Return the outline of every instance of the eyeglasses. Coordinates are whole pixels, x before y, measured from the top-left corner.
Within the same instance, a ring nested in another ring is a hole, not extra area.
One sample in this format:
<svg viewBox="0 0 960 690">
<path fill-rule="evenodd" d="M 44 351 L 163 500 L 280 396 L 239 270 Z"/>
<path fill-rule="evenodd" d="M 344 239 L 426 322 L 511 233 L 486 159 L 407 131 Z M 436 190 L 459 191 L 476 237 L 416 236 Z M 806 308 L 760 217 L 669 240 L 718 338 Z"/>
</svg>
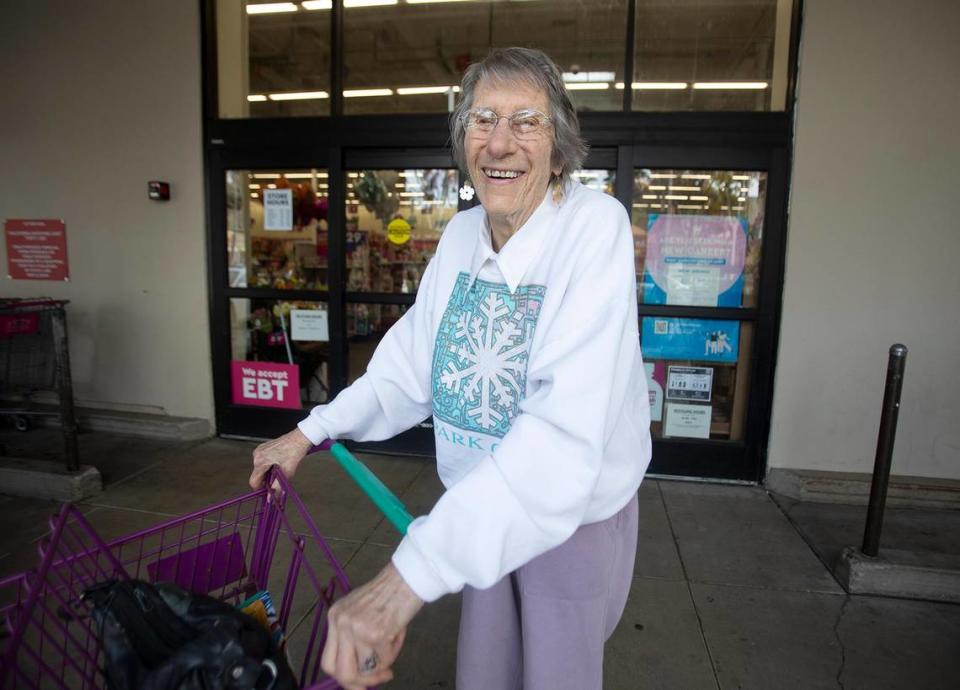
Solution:
<svg viewBox="0 0 960 690">
<path fill-rule="evenodd" d="M 488 108 L 475 108 L 462 116 L 463 125 L 477 135 L 482 136 L 489 136 L 495 129 L 501 119 L 507 119 L 510 128 L 515 137 L 522 139 L 529 139 L 534 137 L 551 123 L 551 118 L 543 113 L 530 109 L 520 110 L 508 116 L 500 115 Z"/>
</svg>

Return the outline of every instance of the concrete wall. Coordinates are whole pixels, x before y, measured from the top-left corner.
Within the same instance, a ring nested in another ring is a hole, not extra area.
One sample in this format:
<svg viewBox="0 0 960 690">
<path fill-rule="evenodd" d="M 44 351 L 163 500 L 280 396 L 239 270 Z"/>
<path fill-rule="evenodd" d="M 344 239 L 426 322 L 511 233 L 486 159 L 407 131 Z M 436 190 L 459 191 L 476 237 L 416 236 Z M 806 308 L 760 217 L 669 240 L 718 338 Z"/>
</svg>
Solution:
<svg viewBox="0 0 960 690">
<path fill-rule="evenodd" d="M 66 223 L 71 282 L 11 281 L 0 277 L 0 294 L 19 296 L 47 295 L 71 300 L 68 313 L 75 394 L 80 403 L 214 419 L 207 311 L 201 116 L 199 9 L 197 1 L 110 0 L 77 3 L 59 0 L 4 3 L 0 40 L 0 218 L 62 218 Z M 147 199 L 147 182 L 155 178 L 172 183 L 172 201 L 163 203 Z M 5 246 L 0 249 L 0 265 L 6 268 Z"/>
<path fill-rule="evenodd" d="M 960 479 L 960 317 L 960 225 L 958 221 L 956 175 L 960 159 L 960 4 L 952 0 L 806 0 L 799 82 L 799 94 L 784 303 L 769 452 L 770 467 L 867 472 L 872 469 L 889 345 L 901 341 L 909 348 L 893 473 Z"/>
</svg>

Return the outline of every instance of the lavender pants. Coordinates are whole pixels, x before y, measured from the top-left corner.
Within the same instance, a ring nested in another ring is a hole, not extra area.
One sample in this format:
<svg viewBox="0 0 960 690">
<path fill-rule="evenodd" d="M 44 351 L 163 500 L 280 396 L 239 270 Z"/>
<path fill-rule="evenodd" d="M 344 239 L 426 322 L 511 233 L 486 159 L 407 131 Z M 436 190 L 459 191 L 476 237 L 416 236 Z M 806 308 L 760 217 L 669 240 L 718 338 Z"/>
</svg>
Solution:
<svg viewBox="0 0 960 690">
<path fill-rule="evenodd" d="M 581 526 L 565 543 L 539 556 L 487 589 L 464 588 L 457 658 L 457 690 L 602 690 L 604 645 L 622 616 L 632 579 L 638 532 L 638 507 L 635 495 L 621 511 L 604 521 Z"/>
</svg>

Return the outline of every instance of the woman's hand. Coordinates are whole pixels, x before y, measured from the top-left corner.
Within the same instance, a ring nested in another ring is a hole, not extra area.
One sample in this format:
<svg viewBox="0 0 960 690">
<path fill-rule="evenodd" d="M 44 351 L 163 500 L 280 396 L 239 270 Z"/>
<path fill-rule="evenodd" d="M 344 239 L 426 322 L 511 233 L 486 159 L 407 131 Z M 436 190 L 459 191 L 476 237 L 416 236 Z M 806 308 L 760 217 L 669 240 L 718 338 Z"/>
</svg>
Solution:
<svg viewBox="0 0 960 690">
<path fill-rule="evenodd" d="M 356 589 L 333 605 L 328 616 L 328 637 L 322 654 L 321 665 L 324 672 L 336 679 L 345 690 L 358 690 L 388 682 L 393 678 L 391 667 L 399 653 L 404 641 L 407 625 L 423 605 L 423 601 L 408 586 L 391 562 L 370 582 Z"/>
<path fill-rule="evenodd" d="M 265 475 L 273 465 L 278 465 L 287 478 L 292 478 L 302 460 L 314 444 L 297 428 L 284 435 L 260 445 L 253 452 L 253 470 L 249 481 L 251 488 L 258 489 L 263 485 Z"/>
</svg>

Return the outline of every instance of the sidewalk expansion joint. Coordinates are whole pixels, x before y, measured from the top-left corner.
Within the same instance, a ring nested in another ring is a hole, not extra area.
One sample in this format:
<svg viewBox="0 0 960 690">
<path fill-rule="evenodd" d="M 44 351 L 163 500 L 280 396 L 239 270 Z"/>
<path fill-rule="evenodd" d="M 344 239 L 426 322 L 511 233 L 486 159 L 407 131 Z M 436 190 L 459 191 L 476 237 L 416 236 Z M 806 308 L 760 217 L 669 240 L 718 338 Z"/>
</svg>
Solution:
<svg viewBox="0 0 960 690">
<path fill-rule="evenodd" d="M 771 501 L 780 511 L 788 522 L 815 557 L 825 568 L 830 576 L 845 593 L 847 593 L 844 585 L 838 578 L 834 570 L 833 564 L 827 563 L 798 525 L 794 520 L 788 510 L 777 500 L 776 496 L 773 492 L 766 490 L 767 495 Z M 800 503 L 800 501 L 796 501 L 795 505 Z"/>
<path fill-rule="evenodd" d="M 692 606 L 697 619 L 697 623 L 703 645 L 708 657 L 716 685 L 718 690 L 722 688 L 716 664 L 707 639 L 701 614 L 692 590 L 690 578 L 682 554 L 664 494 L 663 493 L 659 480 L 656 485 L 667 521 L 683 574 Z"/>
<path fill-rule="evenodd" d="M 837 618 L 833 627 L 833 631 L 840 648 L 841 656 L 841 662 L 836 677 L 836 681 L 840 690 L 845 690 L 842 677 L 845 669 L 846 655 L 845 647 L 839 629 L 847 606 L 851 600 L 850 595 L 846 595 L 838 613 Z"/>
</svg>

